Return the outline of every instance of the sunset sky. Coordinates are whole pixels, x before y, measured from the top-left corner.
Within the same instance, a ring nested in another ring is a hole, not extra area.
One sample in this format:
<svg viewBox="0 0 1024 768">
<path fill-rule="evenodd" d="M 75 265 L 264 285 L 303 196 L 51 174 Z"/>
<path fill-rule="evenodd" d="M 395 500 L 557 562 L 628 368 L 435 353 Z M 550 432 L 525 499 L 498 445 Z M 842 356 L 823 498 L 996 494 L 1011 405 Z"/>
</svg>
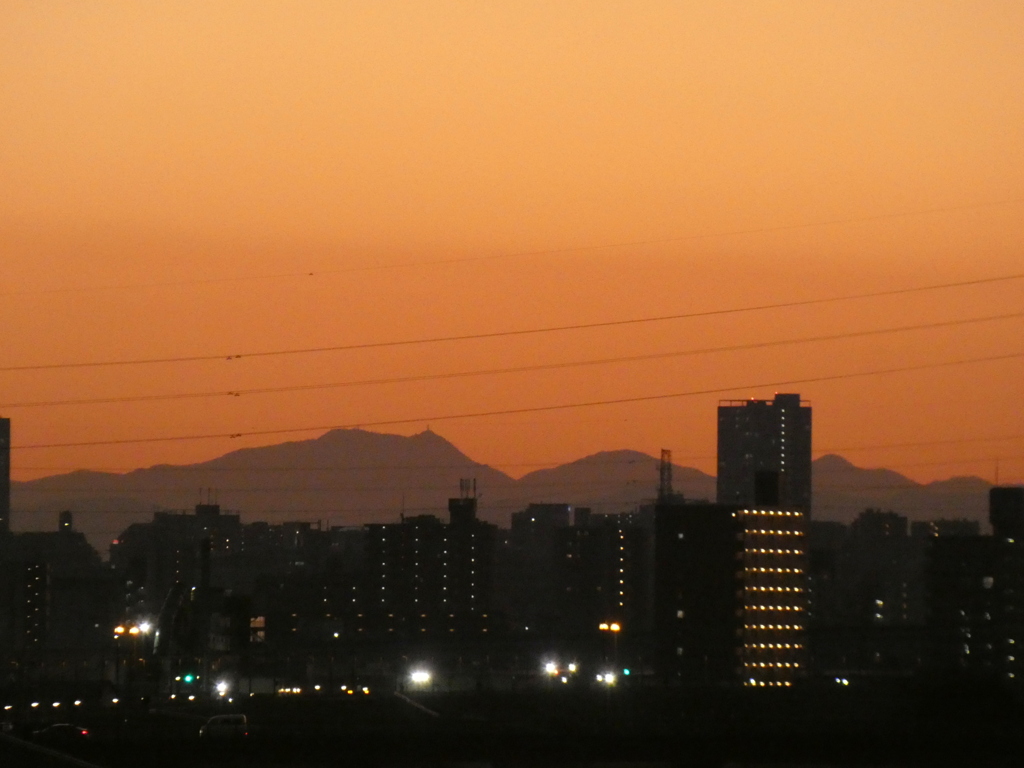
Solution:
<svg viewBox="0 0 1024 768">
<path fill-rule="evenodd" d="M 813 405 L 815 455 L 838 451 L 860 466 L 888 466 L 920 481 L 970 474 L 1024 483 L 1024 2 L 531 2 L 25 2 L 5 0 L 0 9 L 0 414 L 12 418 L 14 479 L 23 480 L 80 468 L 118 470 L 208 459 L 237 448 L 315 437 L 331 426 L 359 425 L 408 435 L 432 427 L 476 460 L 515 474 L 608 449 L 673 450 L 677 462 L 714 473 L 716 402 L 799 391 Z M 891 295 L 625 325 L 433 343 L 225 359 L 231 355 L 470 335 L 699 313 L 985 280 L 1006 279 Z M 676 353 L 692 354 L 551 369 L 385 383 L 357 382 Z M 669 395 L 676 398 L 450 420 L 447 416 Z M 729 351 L 722 348 L 951 322 L 960 324 Z M 218 359 L 96 367 L 40 367 L 203 356 Z M 132 398 L 261 389 L 285 391 L 138 401 Z M 190 439 L 77 446 L 59 444 L 167 438 Z M 836 379 L 895 367 L 918 370 Z"/>
</svg>

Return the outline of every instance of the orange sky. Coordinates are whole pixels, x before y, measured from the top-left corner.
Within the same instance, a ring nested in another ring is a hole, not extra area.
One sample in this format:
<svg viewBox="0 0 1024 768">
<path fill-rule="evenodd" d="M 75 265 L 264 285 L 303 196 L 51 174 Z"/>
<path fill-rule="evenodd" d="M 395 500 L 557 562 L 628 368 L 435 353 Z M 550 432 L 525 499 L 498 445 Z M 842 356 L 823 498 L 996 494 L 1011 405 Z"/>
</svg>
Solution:
<svg viewBox="0 0 1024 768">
<path fill-rule="evenodd" d="M 2 366 L 253 352 L 625 319 L 888 290 L 1024 272 L 1024 4 L 919 3 L 439 2 L 38 3 L 9 0 L 0 6 L 0 360 Z M 749 385 L 1024 352 L 1022 318 L 874 337 L 542 372 L 257 395 L 79 406 L 15 407 L 16 403 L 315 384 L 667 352 L 1024 312 L 1024 279 L 977 286 L 781 310 L 566 333 L 350 352 L 114 368 L 0 372 L 0 413 L 12 418 L 15 446 L 415 420 L 381 430 L 412 434 L 429 425 L 478 460 L 520 475 L 539 462 L 562 462 L 604 449 L 674 450 L 677 461 L 713 472 L 715 407 L 719 397 L 770 397 L 775 388 Z M 1024 357 L 947 368 L 783 387 L 813 401 L 816 453 L 837 449 L 862 466 L 889 466 L 921 481 L 966 473 L 1024 482 Z M 289 435 L 15 451 L 14 477 L 21 480 L 75 468 L 123 468 L 203 460 L 235 448 L 315 436 L 314 431 Z M 447 421 L 442 415 L 725 388 L 728 393 L 565 411 Z"/>
</svg>

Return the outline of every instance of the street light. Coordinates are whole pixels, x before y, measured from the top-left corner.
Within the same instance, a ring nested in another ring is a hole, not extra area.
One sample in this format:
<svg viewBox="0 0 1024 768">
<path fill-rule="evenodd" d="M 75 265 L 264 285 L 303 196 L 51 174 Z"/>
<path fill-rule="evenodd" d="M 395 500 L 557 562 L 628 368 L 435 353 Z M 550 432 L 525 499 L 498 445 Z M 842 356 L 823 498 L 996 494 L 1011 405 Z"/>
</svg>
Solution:
<svg viewBox="0 0 1024 768">
<path fill-rule="evenodd" d="M 611 633 L 613 640 L 613 648 L 614 660 L 616 667 L 618 664 L 618 655 L 617 642 L 618 634 L 622 631 L 622 626 L 617 622 L 602 622 L 599 626 L 599 630 L 603 632 L 607 632 Z"/>
</svg>

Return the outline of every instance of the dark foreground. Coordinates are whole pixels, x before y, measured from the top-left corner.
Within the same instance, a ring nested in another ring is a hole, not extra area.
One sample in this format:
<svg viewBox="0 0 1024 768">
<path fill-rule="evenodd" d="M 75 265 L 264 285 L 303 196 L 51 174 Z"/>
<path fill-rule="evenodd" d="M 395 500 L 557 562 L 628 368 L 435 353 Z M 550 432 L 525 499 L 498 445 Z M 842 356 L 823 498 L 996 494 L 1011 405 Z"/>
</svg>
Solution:
<svg viewBox="0 0 1024 768">
<path fill-rule="evenodd" d="M 1024 712 L 1015 697 L 998 689 L 975 685 L 935 685 L 903 682 L 848 689 L 768 691 L 631 689 L 534 691 L 511 694 L 411 694 L 411 700 L 384 693 L 354 699 L 337 696 L 252 697 L 239 706 L 84 705 L 73 712 L 76 723 L 90 728 L 89 739 L 50 747 L 93 764 L 113 768 L 172 766 L 372 766 L 402 768 L 416 766 L 714 766 L 792 765 L 811 766 L 1024 766 Z M 226 711 L 245 712 L 250 722 L 249 736 L 210 743 L 199 739 L 198 728 L 209 715 Z M 73 764 L 9 738 L 0 741 L 0 764 L 6 768 Z M 27 737 L 34 724 L 15 722 L 14 736 Z"/>
</svg>

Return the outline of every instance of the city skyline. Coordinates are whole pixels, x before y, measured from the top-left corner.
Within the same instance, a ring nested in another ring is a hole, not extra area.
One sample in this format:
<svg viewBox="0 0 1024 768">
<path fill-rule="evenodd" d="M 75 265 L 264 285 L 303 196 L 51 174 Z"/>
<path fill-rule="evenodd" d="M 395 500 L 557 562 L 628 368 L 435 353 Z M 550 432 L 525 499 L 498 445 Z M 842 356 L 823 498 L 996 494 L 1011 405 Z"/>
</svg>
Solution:
<svg viewBox="0 0 1024 768">
<path fill-rule="evenodd" d="M 925 481 L 961 474 L 1024 481 L 1020 245 L 1024 160 L 1011 130 L 1024 117 L 1019 5 L 997 2 L 978 15 L 951 4 L 896 3 L 887 14 L 803 2 L 771 7 L 680 8 L 670 3 L 467 6 L 426 3 L 414 11 L 386 3 L 340 8 L 310 1 L 293 13 L 268 5 L 249 11 L 184 5 L 153 14 L 124 3 L 75 11 L 9 2 L 0 13 L 11 44 L 0 48 L 5 107 L 0 113 L 0 248 L 5 264 L 0 414 L 15 419 L 13 477 L 22 480 L 66 471 L 190 463 L 256 445 L 318 434 L 318 428 L 397 423 L 387 428 L 413 435 L 434 424 L 480 461 L 515 473 L 514 464 L 563 462 L 601 450 L 631 448 L 654 454 L 664 445 L 702 470 L 713 472 L 714 421 L 705 415 L 719 398 L 769 398 L 777 391 L 799 391 L 817 408 L 816 447 Z M 198 357 L 205 360 L 88 367 L 79 364 Z M 478 338 L 418 344 L 397 342 L 468 336 Z M 110 445 L 19 448 L 99 441 Z M 624 400 L 583 409 L 560 406 Z"/>
<path fill-rule="evenodd" d="M 659 458 L 635 451 L 602 452 L 553 468 L 535 465 L 518 468 L 529 472 L 516 478 L 476 461 L 438 433 L 426 431 L 411 437 L 358 430 L 337 430 L 314 439 L 232 452 L 207 463 L 179 466 L 164 465 L 120 474 L 75 472 L 14 485 L 14 530 L 51 530 L 59 510 L 79 511 L 82 529 L 102 552 L 128 522 L 146 520 L 151 509 L 186 510 L 213 499 L 247 520 L 277 522 L 300 519 L 332 526 L 392 521 L 404 514 L 442 513 L 453 488 L 465 477 L 475 478 L 481 490 L 483 517 L 492 522 L 507 524 L 509 514 L 530 503 L 545 501 L 592 508 L 601 513 L 623 512 L 643 505 L 656 496 L 659 473 Z M 985 519 L 984 495 L 992 484 L 975 477 L 963 477 L 921 485 L 893 471 L 861 468 L 840 456 L 828 455 L 814 462 L 813 483 L 817 519 L 847 523 L 866 508 L 897 510 L 914 521 L 951 518 Z M 715 499 L 717 478 L 688 466 L 680 459 L 674 463 L 675 489 L 690 500 Z"/>
<path fill-rule="evenodd" d="M 0 765 L 76 759 L 80 765 L 504 765 L 1005 765 L 1022 763 L 1018 724 L 1024 715 L 1024 49 L 1024 4 L 1012 0 L 683 2 L 672 0 L 395 0 L 6 2 L 0 5 Z"/>
</svg>

